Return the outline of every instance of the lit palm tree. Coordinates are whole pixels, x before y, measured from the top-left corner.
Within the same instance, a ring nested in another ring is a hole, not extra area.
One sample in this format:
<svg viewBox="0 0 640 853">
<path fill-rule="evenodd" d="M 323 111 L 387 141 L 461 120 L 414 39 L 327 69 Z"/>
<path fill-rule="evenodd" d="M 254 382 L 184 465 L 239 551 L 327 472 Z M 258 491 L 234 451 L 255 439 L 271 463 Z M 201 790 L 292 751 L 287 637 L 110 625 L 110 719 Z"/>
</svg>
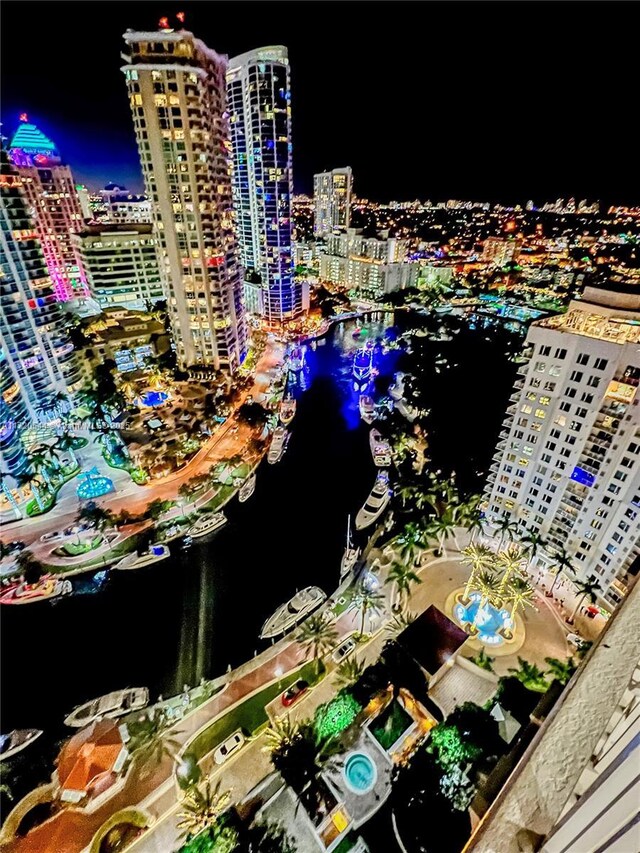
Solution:
<svg viewBox="0 0 640 853">
<path fill-rule="evenodd" d="M 523 563 L 525 556 L 523 552 L 519 547 L 512 543 L 505 549 L 499 552 L 496 559 L 496 568 L 504 570 L 501 580 L 501 593 L 507 587 L 514 573 L 523 574 Z"/>
<path fill-rule="evenodd" d="M 219 817 L 226 809 L 230 803 L 231 795 L 231 790 L 221 791 L 221 779 L 214 783 L 208 777 L 203 783 L 192 787 L 185 794 L 181 804 L 183 810 L 178 815 L 177 827 L 181 830 L 186 838 L 193 838 L 208 829 L 212 829 Z"/>
<path fill-rule="evenodd" d="M 304 646 L 306 655 L 312 657 L 316 665 L 316 676 L 320 673 L 321 658 L 335 647 L 338 641 L 338 636 L 335 628 L 321 615 L 313 615 L 303 622 L 298 631 L 296 639 L 300 644 Z"/>
<path fill-rule="evenodd" d="M 30 463 L 37 473 L 43 477 L 48 489 L 51 489 L 51 479 L 48 470 L 48 449 L 47 445 L 43 444 L 30 449 L 28 453 Z"/>
<path fill-rule="evenodd" d="M 137 392 L 137 387 L 135 383 L 130 380 L 126 380 L 120 384 L 119 389 L 126 399 L 129 402 L 133 401 L 136 396 Z"/>
<path fill-rule="evenodd" d="M 589 579 L 583 582 L 579 581 L 574 582 L 578 593 L 578 597 L 573 612 L 567 622 L 572 625 L 579 608 L 585 599 L 588 598 L 591 604 L 596 604 L 598 597 L 598 592 L 603 589 L 593 574 Z"/>
<path fill-rule="evenodd" d="M 339 687 L 343 688 L 348 687 L 358 680 L 364 672 L 365 668 L 365 664 L 353 656 L 349 657 L 340 664 L 335 673 L 335 681 Z"/>
<path fill-rule="evenodd" d="M 361 623 L 360 634 L 364 636 L 364 629 L 366 617 L 371 613 L 378 614 L 381 612 L 384 605 L 384 596 L 378 593 L 372 591 L 362 586 L 354 596 L 348 608 L 359 611 L 361 618 Z"/>
<path fill-rule="evenodd" d="M 532 587 L 527 580 L 518 576 L 511 578 L 506 589 L 506 599 L 511 605 L 510 617 L 513 622 L 516 612 L 520 609 L 524 610 L 528 606 L 533 607 L 534 591 Z"/>
<path fill-rule="evenodd" d="M 271 753 L 288 749 L 296 741 L 300 734 L 300 725 L 292 720 L 288 714 L 286 717 L 276 718 L 265 731 L 265 738 L 266 744 L 263 748 L 264 751 Z"/>
<path fill-rule="evenodd" d="M 490 570 L 484 569 L 477 573 L 475 583 L 476 588 L 480 594 L 481 598 L 473 620 L 473 625 L 476 624 L 479 614 L 487 604 L 496 605 L 500 602 L 500 577 Z"/>
<path fill-rule="evenodd" d="M 16 480 L 16 478 L 11 474 L 7 472 L 0 472 L 0 490 L 4 495 L 13 509 L 17 519 L 21 519 L 23 517 L 18 503 L 8 482 L 11 479 Z"/>
<path fill-rule="evenodd" d="M 409 522 L 404 528 L 396 540 L 399 547 L 399 551 L 402 558 L 407 563 L 413 561 L 417 563 L 424 548 L 425 544 L 425 531 L 422 526 L 414 522 Z"/>
<path fill-rule="evenodd" d="M 47 487 L 37 472 L 26 472 L 16 475 L 16 480 L 20 488 L 26 487 L 30 488 L 40 512 L 44 512 L 44 503 L 42 498 L 41 489 L 48 492 Z"/>
<path fill-rule="evenodd" d="M 489 569 L 494 565 L 495 559 L 495 554 L 489 547 L 479 544 L 472 544 L 463 549 L 461 563 L 471 565 L 471 572 L 464 591 L 464 599 L 468 600 L 470 591 L 473 587 L 474 582 L 477 575 L 482 570 Z"/>
<path fill-rule="evenodd" d="M 78 460 L 74 451 L 75 438 L 67 431 L 64 431 L 58 438 L 55 446 L 63 453 L 68 453 L 71 459 L 74 468 L 78 468 Z"/>
<path fill-rule="evenodd" d="M 403 563 L 398 562 L 394 562 L 389 569 L 385 584 L 394 584 L 397 595 L 398 601 L 401 605 L 406 604 L 411 592 L 411 588 L 413 584 L 420 584 L 422 581 L 415 572 Z"/>
<path fill-rule="evenodd" d="M 544 659 L 548 666 L 547 674 L 564 686 L 570 679 L 577 668 L 577 665 L 571 656 L 565 661 L 555 658 L 548 657 Z"/>
</svg>

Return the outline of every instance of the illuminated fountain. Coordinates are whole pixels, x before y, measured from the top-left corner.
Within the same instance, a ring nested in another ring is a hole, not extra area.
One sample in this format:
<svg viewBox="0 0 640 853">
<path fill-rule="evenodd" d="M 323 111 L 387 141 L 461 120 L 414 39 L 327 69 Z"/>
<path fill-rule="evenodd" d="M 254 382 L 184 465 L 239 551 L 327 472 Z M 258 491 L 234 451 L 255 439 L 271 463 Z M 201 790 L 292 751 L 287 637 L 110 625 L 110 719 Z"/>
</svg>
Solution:
<svg viewBox="0 0 640 853">
<path fill-rule="evenodd" d="M 166 402 L 169 397 L 168 392 L 160 390 L 150 390 L 135 399 L 135 404 L 141 407 L 154 408 L 159 406 Z"/>
<path fill-rule="evenodd" d="M 454 616 L 470 635 L 482 643 L 492 646 L 500 645 L 512 637 L 515 624 L 508 610 L 494 606 L 487 601 L 483 602 L 481 592 L 472 592 L 467 603 L 458 600 L 453 609 Z"/>
<path fill-rule="evenodd" d="M 113 491 L 114 487 L 113 481 L 108 477 L 100 474 L 96 466 L 88 471 L 83 473 L 78 476 L 77 496 L 81 499 L 93 499 L 101 496 L 109 492 Z"/>
</svg>

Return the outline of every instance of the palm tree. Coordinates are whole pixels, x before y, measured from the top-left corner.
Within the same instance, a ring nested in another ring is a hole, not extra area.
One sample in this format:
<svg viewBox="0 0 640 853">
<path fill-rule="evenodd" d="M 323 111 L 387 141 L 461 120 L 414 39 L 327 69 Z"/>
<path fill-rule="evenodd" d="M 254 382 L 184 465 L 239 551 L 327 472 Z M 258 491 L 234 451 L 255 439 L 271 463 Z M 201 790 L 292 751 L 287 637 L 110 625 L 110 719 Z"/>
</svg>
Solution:
<svg viewBox="0 0 640 853">
<path fill-rule="evenodd" d="M 386 633 L 393 637 L 395 637 L 403 631 L 414 621 L 415 621 L 416 615 L 408 610 L 405 610 L 394 614 L 392 619 L 386 623 L 385 628 Z"/>
<path fill-rule="evenodd" d="M 425 531 L 423 527 L 417 523 L 413 522 L 408 522 L 401 533 L 396 540 L 399 546 L 400 555 L 405 562 L 414 561 L 417 565 L 425 545 Z"/>
<path fill-rule="evenodd" d="M 510 617 L 513 623 L 518 608 L 523 610 L 528 606 L 533 607 L 534 590 L 527 580 L 524 578 L 516 576 L 511 579 L 507 587 L 506 598 L 511 603 L 511 608 Z"/>
<path fill-rule="evenodd" d="M 365 668 L 365 664 L 352 656 L 343 661 L 336 670 L 335 677 L 336 683 L 342 688 L 348 687 L 360 678 L 364 672 Z"/>
<path fill-rule="evenodd" d="M 370 590 L 362 586 L 354 596 L 348 608 L 358 610 L 361 616 L 361 621 L 360 636 L 364 635 L 364 629 L 366 617 L 370 613 L 379 614 L 384 606 L 384 596 Z"/>
<path fill-rule="evenodd" d="M 571 656 L 565 661 L 555 658 L 548 657 L 544 659 L 549 668 L 546 673 L 552 677 L 552 680 L 557 680 L 561 685 L 566 685 L 577 668 L 577 665 Z"/>
<path fill-rule="evenodd" d="M 231 790 L 221 791 L 221 779 L 214 783 L 208 777 L 203 783 L 190 788 L 185 795 L 181 803 L 183 811 L 178 814 L 177 826 L 187 839 L 194 837 L 208 829 L 213 829 L 219 816 L 223 813 L 230 803 L 231 795 Z"/>
<path fill-rule="evenodd" d="M 500 532 L 500 545 L 502 546 L 506 535 L 511 542 L 519 529 L 517 522 L 513 520 L 508 516 L 504 515 L 497 524 L 497 527 Z"/>
<path fill-rule="evenodd" d="M 76 517 L 76 521 L 88 521 L 90 525 L 99 531 L 115 526 L 115 517 L 113 512 L 100 506 L 94 501 L 88 501 L 79 511 Z"/>
<path fill-rule="evenodd" d="M 478 655 L 470 658 L 471 662 L 482 669 L 489 672 L 493 672 L 493 664 L 495 659 L 489 656 L 484 648 L 481 649 Z"/>
<path fill-rule="evenodd" d="M 78 468 L 78 460 L 74 451 L 75 438 L 67 431 L 64 431 L 58 438 L 55 445 L 57 449 L 64 453 L 69 453 L 74 468 Z"/>
<path fill-rule="evenodd" d="M 164 708 L 156 707 L 149 710 L 138 718 L 126 724 L 130 736 L 129 749 L 133 756 L 140 761 L 141 767 L 151 763 L 159 765 L 166 756 L 173 757 L 179 748 L 179 741 L 166 735 L 171 723 Z"/>
<path fill-rule="evenodd" d="M 525 558 L 522 550 L 517 546 L 512 543 L 505 549 L 499 552 L 496 559 L 496 567 L 503 569 L 503 575 L 501 579 L 501 592 L 507 587 L 514 572 L 522 575 L 522 565 Z"/>
<path fill-rule="evenodd" d="M 403 563 L 398 562 L 394 562 L 389 569 L 385 584 L 395 584 L 395 589 L 398 601 L 401 605 L 406 604 L 411 592 L 411 588 L 413 584 L 420 584 L 422 581 L 415 572 Z"/>
<path fill-rule="evenodd" d="M 453 508 L 447 507 L 442 514 L 432 519 L 429 525 L 428 532 L 435 536 L 438 543 L 437 555 L 446 557 L 447 555 L 445 544 L 448 537 L 453 534 L 455 543 L 455 532 L 457 525 L 455 519 Z"/>
<path fill-rule="evenodd" d="M 471 534 L 470 542 L 473 543 L 476 537 L 476 534 L 484 534 L 485 530 L 485 517 L 476 511 L 468 515 L 467 520 L 467 527 Z"/>
<path fill-rule="evenodd" d="M 545 595 L 548 597 L 552 597 L 553 591 L 561 573 L 565 572 L 570 575 L 575 573 L 571 557 L 567 552 L 564 547 L 561 547 L 554 556 L 554 570 L 555 568 L 554 579 L 552 585 Z"/>
<path fill-rule="evenodd" d="M 12 490 L 8 484 L 8 479 L 16 479 L 13 475 L 7 472 L 0 471 L 0 489 L 12 507 L 17 519 L 21 519 L 23 517 L 18 503 L 16 500 Z"/>
<path fill-rule="evenodd" d="M 602 588 L 599 582 L 596 580 L 594 574 L 590 578 L 583 582 L 579 581 L 574 582 L 575 587 L 577 588 L 578 598 L 571 616 L 567 621 L 569 624 L 573 624 L 576 615 L 583 601 L 588 598 L 591 604 L 596 604 L 598 597 L 598 593 Z"/>
<path fill-rule="evenodd" d="M 321 658 L 327 653 L 334 648 L 338 641 L 338 636 L 335 628 L 321 615 L 313 615 L 303 622 L 298 631 L 296 639 L 300 644 L 304 646 L 306 655 L 312 657 L 316 664 L 316 677 L 320 674 Z"/>
<path fill-rule="evenodd" d="M 51 489 L 51 481 L 47 466 L 48 458 L 48 446 L 43 444 L 29 450 L 28 454 L 30 463 L 36 472 L 43 477 L 48 489 Z"/>
<path fill-rule="evenodd" d="M 474 627 L 480 613 L 488 603 L 494 605 L 498 604 L 500 591 L 500 577 L 490 570 L 484 569 L 477 573 L 475 584 L 481 596 L 480 602 L 475 614 L 473 623 Z"/>
<path fill-rule="evenodd" d="M 543 537 L 538 533 L 534 531 L 527 531 L 520 541 L 523 546 L 524 544 L 524 551 L 531 560 L 534 560 L 540 550 L 544 550 L 547 544 Z"/>
<path fill-rule="evenodd" d="M 472 544 L 463 549 L 461 563 L 471 565 L 471 572 L 464 591 L 464 599 L 468 601 L 470 592 L 473 586 L 476 577 L 479 572 L 485 569 L 489 569 L 494 565 L 495 559 L 495 553 L 489 548 L 481 544 Z"/>
<path fill-rule="evenodd" d="M 22 472 L 24 473 L 17 474 L 15 478 L 20 488 L 28 486 L 31 490 L 41 513 L 44 512 L 44 505 L 40 491 L 42 487 L 46 492 L 48 489 L 38 474 L 34 472 Z"/>
<path fill-rule="evenodd" d="M 291 747 L 300 735 L 300 725 L 296 722 L 292 721 L 288 714 L 286 717 L 276 718 L 266 730 L 265 735 L 266 744 L 263 749 L 272 754 L 277 751 L 283 751 Z"/>
<path fill-rule="evenodd" d="M 71 405 L 69 397 L 65 392 L 58 391 L 52 396 L 51 401 L 56 413 L 61 417 L 70 410 Z"/>
<path fill-rule="evenodd" d="M 509 668 L 508 672 L 512 674 L 517 679 L 529 689 L 539 692 L 544 692 L 548 689 L 549 685 L 545 678 L 545 674 L 536 664 L 531 664 L 522 658 L 518 656 L 518 662 L 519 666 L 516 668 Z"/>
</svg>

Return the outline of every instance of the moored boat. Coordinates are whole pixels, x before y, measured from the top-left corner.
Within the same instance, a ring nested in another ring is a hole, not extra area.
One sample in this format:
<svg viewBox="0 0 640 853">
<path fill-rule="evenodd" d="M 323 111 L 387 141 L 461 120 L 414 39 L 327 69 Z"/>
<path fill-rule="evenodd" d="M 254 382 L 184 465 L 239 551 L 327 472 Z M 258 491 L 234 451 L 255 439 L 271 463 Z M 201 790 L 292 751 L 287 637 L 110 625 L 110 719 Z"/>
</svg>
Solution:
<svg viewBox="0 0 640 853">
<path fill-rule="evenodd" d="M 227 520 L 224 512 L 217 512 L 203 517 L 194 523 L 188 530 L 188 534 L 193 538 L 202 537 L 212 532 L 225 524 Z"/>
<path fill-rule="evenodd" d="M 43 734 L 43 730 L 33 729 L 18 729 L 10 732 L 6 735 L 0 735 L 0 761 L 4 760 L 16 754 L 24 749 L 32 743 Z"/>
<path fill-rule="evenodd" d="M 241 487 L 238 494 L 238 499 L 240 503 L 247 501 L 253 494 L 255 490 L 257 476 L 253 472 L 245 481 Z"/>
<path fill-rule="evenodd" d="M 390 500 L 391 492 L 389 485 L 389 480 L 388 471 L 382 469 L 378 474 L 374 485 L 365 503 L 356 516 L 355 526 L 358 531 L 369 526 L 378 519 L 386 508 Z"/>
<path fill-rule="evenodd" d="M 114 691 L 85 703 L 79 706 L 66 717 L 64 721 L 65 725 L 78 728 L 83 727 L 94 721 L 105 717 L 115 718 L 142 709 L 149 703 L 149 689 L 145 687 L 138 687 Z"/>
<path fill-rule="evenodd" d="M 319 587 L 312 586 L 299 591 L 287 602 L 279 607 L 271 617 L 265 622 L 260 635 L 260 639 L 268 639 L 282 634 L 295 625 L 324 602 L 326 595 Z"/>
<path fill-rule="evenodd" d="M 351 538 L 351 532 L 350 528 L 351 518 L 349 515 L 348 520 L 346 546 L 341 561 L 341 571 L 340 575 L 341 581 L 354 567 L 360 554 L 360 549 L 354 547 Z"/>
<path fill-rule="evenodd" d="M 391 451 L 389 442 L 384 439 L 378 430 L 374 428 L 370 432 L 370 447 L 374 464 L 378 467 L 384 468 L 391 464 Z"/>
<path fill-rule="evenodd" d="M 365 423 L 370 424 L 373 422 L 375 415 L 375 409 L 373 399 L 367 395 L 360 395 L 359 402 L 359 410 L 361 418 Z"/>
<path fill-rule="evenodd" d="M 268 464 L 276 464 L 281 459 L 285 449 L 288 434 L 284 427 L 280 426 L 274 430 L 270 448 L 268 452 Z"/>
<path fill-rule="evenodd" d="M 0 604 L 21 605 L 54 599 L 60 596 L 69 594 L 74 590 L 70 579 L 62 579 L 49 575 L 45 575 L 35 584 L 28 584 L 23 581 L 8 588 L 0 594 Z"/>
<path fill-rule="evenodd" d="M 364 390 L 366 387 L 371 377 L 373 360 L 373 345 L 369 342 L 366 346 L 358 350 L 354 356 L 352 369 L 356 390 Z"/>
<path fill-rule="evenodd" d="M 289 362 L 289 369 L 294 372 L 298 372 L 302 369 L 304 362 L 304 355 L 303 351 L 301 347 L 295 347 L 291 352 Z"/>
<path fill-rule="evenodd" d="M 127 555 L 121 560 L 116 563 L 113 568 L 121 570 L 128 570 L 139 569 L 170 557 L 170 551 L 168 547 L 162 544 L 153 544 L 147 552 L 140 554 L 133 552 Z"/>
<path fill-rule="evenodd" d="M 295 415 L 297 404 L 295 398 L 289 397 L 281 401 L 280 408 L 280 420 L 283 425 L 288 425 L 293 419 Z"/>
</svg>

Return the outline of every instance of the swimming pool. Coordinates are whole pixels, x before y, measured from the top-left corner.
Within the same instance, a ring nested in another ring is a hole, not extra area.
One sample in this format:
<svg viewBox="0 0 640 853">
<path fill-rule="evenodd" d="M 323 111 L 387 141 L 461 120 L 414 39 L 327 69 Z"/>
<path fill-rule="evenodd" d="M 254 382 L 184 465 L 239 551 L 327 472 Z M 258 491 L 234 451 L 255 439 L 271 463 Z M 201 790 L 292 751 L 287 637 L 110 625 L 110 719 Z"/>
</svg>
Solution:
<svg viewBox="0 0 640 853">
<path fill-rule="evenodd" d="M 358 795 L 363 795 L 372 790 L 375 785 L 377 778 L 377 769 L 375 764 L 371 758 L 365 753 L 357 752 L 349 755 L 346 759 L 343 768 L 343 774 L 344 780 L 349 790 Z"/>
<path fill-rule="evenodd" d="M 156 407 L 162 405 L 168 398 L 168 393 L 164 391 L 153 391 L 153 390 L 145 393 L 135 401 L 139 404 L 147 407 Z"/>
</svg>

